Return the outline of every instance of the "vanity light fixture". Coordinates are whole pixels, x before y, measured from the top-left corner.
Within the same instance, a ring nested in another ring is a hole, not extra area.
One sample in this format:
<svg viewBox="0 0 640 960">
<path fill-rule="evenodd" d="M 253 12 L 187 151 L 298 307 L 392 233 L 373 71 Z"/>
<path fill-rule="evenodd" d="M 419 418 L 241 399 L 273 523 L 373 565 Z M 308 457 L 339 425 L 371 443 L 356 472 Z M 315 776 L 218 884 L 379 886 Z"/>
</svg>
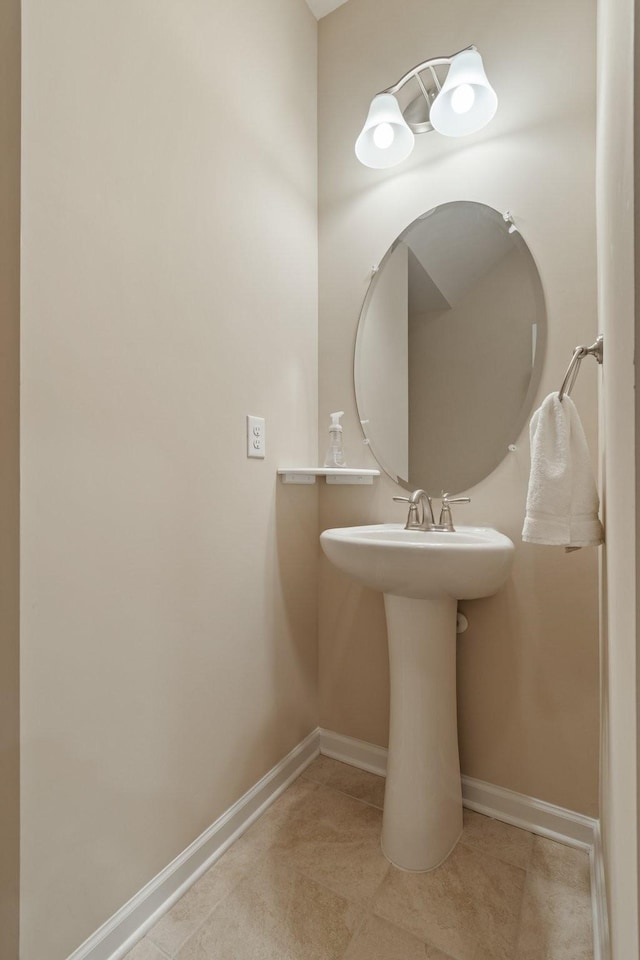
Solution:
<svg viewBox="0 0 640 960">
<path fill-rule="evenodd" d="M 413 68 L 395 84 L 373 98 L 364 126 L 356 142 L 355 151 L 360 163 L 373 168 L 391 167 L 407 158 L 413 149 L 415 135 L 436 130 L 446 136 L 456 137 L 474 133 L 490 122 L 497 109 L 497 96 L 485 74 L 481 56 L 473 45 L 449 57 L 431 58 Z M 413 78 L 421 90 L 403 111 L 396 95 Z M 449 70 L 442 85 L 434 67 L 448 65 Z M 426 85 L 420 74 L 428 70 L 431 78 Z"/>
</svg>

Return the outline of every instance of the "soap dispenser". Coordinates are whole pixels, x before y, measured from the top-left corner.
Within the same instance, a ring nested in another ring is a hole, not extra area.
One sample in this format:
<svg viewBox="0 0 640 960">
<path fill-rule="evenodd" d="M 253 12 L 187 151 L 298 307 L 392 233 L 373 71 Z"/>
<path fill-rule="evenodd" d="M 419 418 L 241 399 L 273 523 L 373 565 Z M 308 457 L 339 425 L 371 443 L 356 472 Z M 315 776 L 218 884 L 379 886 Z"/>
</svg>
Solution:
<svg viewBox="0 0 640 960">
<path fill-rule="evenodd" d="M 330 414 L 331 418 L 331 423 L 329 429 L 329 444 L 325 458 L 324 466 L 331 468 L 342 468 L 346 466 L 344 454 L 342 435 L 343 429 L 340 423 L 340 418 L 344 415 L 344 411 L 334 413 Z"/>
</svg>

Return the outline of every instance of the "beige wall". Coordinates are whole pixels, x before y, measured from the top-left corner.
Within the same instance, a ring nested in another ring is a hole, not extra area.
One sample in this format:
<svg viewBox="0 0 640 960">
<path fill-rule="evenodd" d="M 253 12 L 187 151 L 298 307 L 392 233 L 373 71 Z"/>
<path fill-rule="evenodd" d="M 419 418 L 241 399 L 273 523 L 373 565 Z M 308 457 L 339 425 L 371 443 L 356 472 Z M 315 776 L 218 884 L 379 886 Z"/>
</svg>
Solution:
<svg viewBox="0 0 640 960">
<path fill-rule="evenodd" d="M 371 464 L 360 442 L 351 371 L 355 327 L 373 263 L 378 263 L 393 240 L 414 218 L 437 204 L 460 199 L 476 200 L 512 214 L 539 267 L 550 321 L 547 354 L 538 400 L 559 385 L 574 347 L 596 335 L 594 167 L 595 79 L 591 69 L 595 55 L 595 3 L 582 0 L 498 0 L 489 6 L 468 1 L 430 6 L 419 0 L 352 0 L 320 22 L 319 111 L 320 231 L 320 422 L 323 428 L 330 409 L 345 409 L 345 441 L 355 452 L 352 463 Z M 457 513 L 470 523 L 489 522 L 513 538 L 517 548 L 512 578 L 498 597 L 464 604 L 471 626 L 459 641 L 459 723 L 462 766 L 466 774 L 591 815 L 598 809 L 598 724 L 597 551 L 587 549 L 567 555 L 560 549 L 523 544 L 520 539 L 529 466 L 527 431 L 522 431 L 516 453 L 506 458 L 491 476 L 470 491 L 472 503 Z M 498 115 L 488 129 L 463 141 L 431 135 L 419 137 L 411 159 L 391 171 L 373 171 L 358 164 L 352 149 L 372 96 L 426 57 L 450 53 L 472 42 L 479 47 L 500 100 Z M 322 561 L 320 600 L 321 723 L 324 727 L 379 744 L 386 745 L 388 685 L 386 641 L 381 597 L 349 582 Z M 326 488 L 321 491 L 320 527 L 404 518 L 403 508 L 390 501 L 397 488 L 384 477 L 371 488 Z M 574 393 L 595 456 L 597 368 L 586 364 Z"/>
<path fill-rule="evenodd" d="M 23 813 L 22 960 L 62 960 L 317 725 L 316 581 L 317 519 L 314 491 L 277 485 L 277 465 L 310 462 L 317 449 L 316 118 L 316 23 L 303 0 L 87 2 L 80 0 L 24 0 L 24 11 L 22 635 Z M 246 460 L 245 419 L 248 412 L 267 418 L 267 458 Z"/>
<path fill-rule="evenodd" d="M 634 172 L 634 0 L 599 0 L 598 172 L 597 183 L 599 308 L 605 341 L 602 408 L 603 466 L 607 544 L 602 570 L 604 607 L 603 626 L 603 662 L 602 825 L 613 960 L 622 960 L 640 955 L 638 923 L 638 838 L 637 635 L 637 532 L 636 471 L 637 438 L 634 354 L 637 350 L 635 329 Z"/>
<path fill-rule="evenodd" d="M 20 0 L 8 0 L 0 5 L 0 211 L 0 389 L 0 926 L 0 960 L 16 960 L 18 953 L 19 820 L 19 310 L 20 272 Z"/>
</svg>

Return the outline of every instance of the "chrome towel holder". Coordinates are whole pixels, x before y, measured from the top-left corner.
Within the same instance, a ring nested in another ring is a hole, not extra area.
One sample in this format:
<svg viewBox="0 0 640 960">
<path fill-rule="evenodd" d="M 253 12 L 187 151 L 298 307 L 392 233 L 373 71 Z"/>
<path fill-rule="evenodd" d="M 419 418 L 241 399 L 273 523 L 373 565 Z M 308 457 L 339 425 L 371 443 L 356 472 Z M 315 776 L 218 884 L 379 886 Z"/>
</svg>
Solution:
<svg viewBox="0 0 640 960">
<path fill-rule="evenodd" d="M 598 363 L 602 365 L 603 359 L 603 336 L 599 335 L 594 343 L 589 347 L 582 345 L 576 347 L 573 354 L 558 394 L 558 397 L 561 402 L 565 395 L 569 395 L 574 385 L 580 366 L 581 362 L 585 357 L 590 356 L 595 357 Z"/>
</svg>

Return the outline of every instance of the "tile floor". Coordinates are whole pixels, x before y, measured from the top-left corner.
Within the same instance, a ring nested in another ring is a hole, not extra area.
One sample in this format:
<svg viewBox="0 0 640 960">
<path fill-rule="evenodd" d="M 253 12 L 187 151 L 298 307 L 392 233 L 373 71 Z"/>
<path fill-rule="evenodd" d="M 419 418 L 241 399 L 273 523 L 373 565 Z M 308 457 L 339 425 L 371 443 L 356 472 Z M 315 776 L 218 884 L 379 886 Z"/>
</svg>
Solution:
<svg viewBox="0 0 640 960">
<path fill-rule="evenodd" d="M 542 838 L 466 810 L 463 838 L 445 863 L 429 874 L 413 874 L 392 867 L 382 855 L 379 844 L 384 788 L 384 779 L 320 756 L 151 930 L 127 956 L 127 960 L 409 960 L 592 960 L 590 879 L 587 853 Z"/>
</svg>

